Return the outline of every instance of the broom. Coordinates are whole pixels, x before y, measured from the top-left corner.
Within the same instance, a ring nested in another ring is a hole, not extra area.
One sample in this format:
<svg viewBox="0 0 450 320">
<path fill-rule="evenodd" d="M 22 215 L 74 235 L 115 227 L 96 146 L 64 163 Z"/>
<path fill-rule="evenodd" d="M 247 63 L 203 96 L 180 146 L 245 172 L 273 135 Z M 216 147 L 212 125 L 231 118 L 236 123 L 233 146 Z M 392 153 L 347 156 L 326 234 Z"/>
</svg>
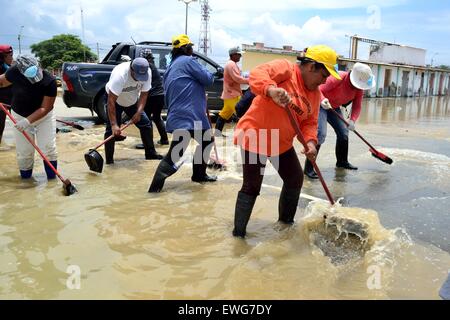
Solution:
<svg viewBox="0 0 450 320">
<path fill-rule="evenodd" d="M 368 150 L 371 152 L 372 156 L 387 164 L 391 165 L 394 162 L 391 158 L 377 150 L 366 140 L 355 130 L 352 131 L 364 142 L 368 145 L 370 149 Z M 349 124 L 343 117 L 343 116 L 336 111 L 330 106 L 332 108 L 328 109 L 330 110 L 347 125 L 348 128 Z"/>
</svg>

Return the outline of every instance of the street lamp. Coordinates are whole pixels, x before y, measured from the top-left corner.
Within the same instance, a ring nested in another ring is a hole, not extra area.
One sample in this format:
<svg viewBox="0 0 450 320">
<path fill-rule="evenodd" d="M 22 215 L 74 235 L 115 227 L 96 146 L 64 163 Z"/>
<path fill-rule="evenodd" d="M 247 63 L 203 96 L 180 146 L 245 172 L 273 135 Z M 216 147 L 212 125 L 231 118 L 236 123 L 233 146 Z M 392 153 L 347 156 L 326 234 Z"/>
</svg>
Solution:
<svg viewBox="0 0 450 320">
<path fill-rule="evenodd" d="M 431 59 L 431 67 L 433 67 L 434 57 L 440 53 L 435 52 L 437 53 L 434 53 Z"/>
<path fill-rule="evenodd" d="M 21 26 L 20 29 L 18 36 L 19 50 L 19 54 L 21 54 L 21 36 L 24 26 Z"/>
<path fill-rule="evenodd" d="M 196 0 L 178 0 L 184 2 L 186 4 L 186 8 L 185 23 L 185 33 L 187 36 L 187 32 L 188 16 L 188 7 L 189 3 L 198 1 Z"/>
</svg>

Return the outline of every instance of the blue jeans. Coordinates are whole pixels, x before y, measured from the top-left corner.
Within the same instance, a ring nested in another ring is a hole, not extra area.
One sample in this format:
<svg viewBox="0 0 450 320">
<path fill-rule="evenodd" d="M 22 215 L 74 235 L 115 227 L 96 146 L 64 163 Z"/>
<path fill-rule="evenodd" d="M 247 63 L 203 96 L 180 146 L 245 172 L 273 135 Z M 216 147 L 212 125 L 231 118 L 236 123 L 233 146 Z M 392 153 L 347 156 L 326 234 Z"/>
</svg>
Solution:
<svg viewBox="0 0 450 320">
<path fill-rule="evenodd" d="M 340 142 L 347 142 L 348 140 L 349 131 L 347 127 L 344 122 L 335 115 L 333 111 L 324 109 L 320 107 L 318 122 L 318 144 L 322 145 L 325 141 L 327 133 L 327 122 L 332 126 L 337 136 L 337 145 Z M 342 112 L 340 108 L 334 110 L 342 116 Z"/>
</svg>

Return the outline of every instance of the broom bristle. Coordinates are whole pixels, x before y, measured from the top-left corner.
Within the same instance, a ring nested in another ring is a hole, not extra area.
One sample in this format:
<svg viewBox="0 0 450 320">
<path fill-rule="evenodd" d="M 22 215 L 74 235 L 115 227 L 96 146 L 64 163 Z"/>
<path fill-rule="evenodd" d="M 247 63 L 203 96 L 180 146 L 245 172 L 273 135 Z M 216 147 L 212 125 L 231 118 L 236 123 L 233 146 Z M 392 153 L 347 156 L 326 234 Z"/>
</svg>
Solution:
<svg viewBox="0 0 450 320">
<path fill-rule="evenodd" d="M 393 163 L 393 160 L 387 156 L 380 152 L 373 149 L 369 150 L 371 151 L 372 156 L 380 160 L 381 161 L 390 165 Z"/>
</svg>

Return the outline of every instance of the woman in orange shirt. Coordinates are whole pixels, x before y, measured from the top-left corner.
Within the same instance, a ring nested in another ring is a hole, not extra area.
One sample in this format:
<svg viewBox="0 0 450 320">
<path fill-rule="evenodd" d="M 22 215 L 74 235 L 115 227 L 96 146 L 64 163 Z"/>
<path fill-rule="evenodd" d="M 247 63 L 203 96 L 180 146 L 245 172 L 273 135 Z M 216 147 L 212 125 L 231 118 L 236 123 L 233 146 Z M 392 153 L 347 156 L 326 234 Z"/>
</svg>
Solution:
<svg viewBox="0 0 450 320">
<path fill-rule="evenodd" d="M 259 66 L 251 71 L 249 81 L 252 92 L 257 95 L 250 108 L 237 124 L 233 142 L 241 147 L 243 166 L 243 185 L 238 194 L 235 210 L 235 214 L 233 236 L 245 238 L 247 225 L 256 199 L 259 194 L 264 175 L 265 164 L 268 158 L 284 182 L 279 201 L 279 221 L 288 224 L 293 224 L 303 180 L 303 172 L 296 153 L 293 147 L 293 140 L 296 134 L 284 107 L 290 107 L 308 145 L 306 156 L 313 161 L 316 153 L 317 137 L 318 115 L 321 94 L 318 88 L 331 75 L 340 80 L 339 75 L 336 70 L 337 56 L 335 51 L 325 45 L 319 45 L 308 48 L 303 56 L 298 58 L 298 63 L 292 63 L 287 60 L 276 60 Z"/>
</svg>

